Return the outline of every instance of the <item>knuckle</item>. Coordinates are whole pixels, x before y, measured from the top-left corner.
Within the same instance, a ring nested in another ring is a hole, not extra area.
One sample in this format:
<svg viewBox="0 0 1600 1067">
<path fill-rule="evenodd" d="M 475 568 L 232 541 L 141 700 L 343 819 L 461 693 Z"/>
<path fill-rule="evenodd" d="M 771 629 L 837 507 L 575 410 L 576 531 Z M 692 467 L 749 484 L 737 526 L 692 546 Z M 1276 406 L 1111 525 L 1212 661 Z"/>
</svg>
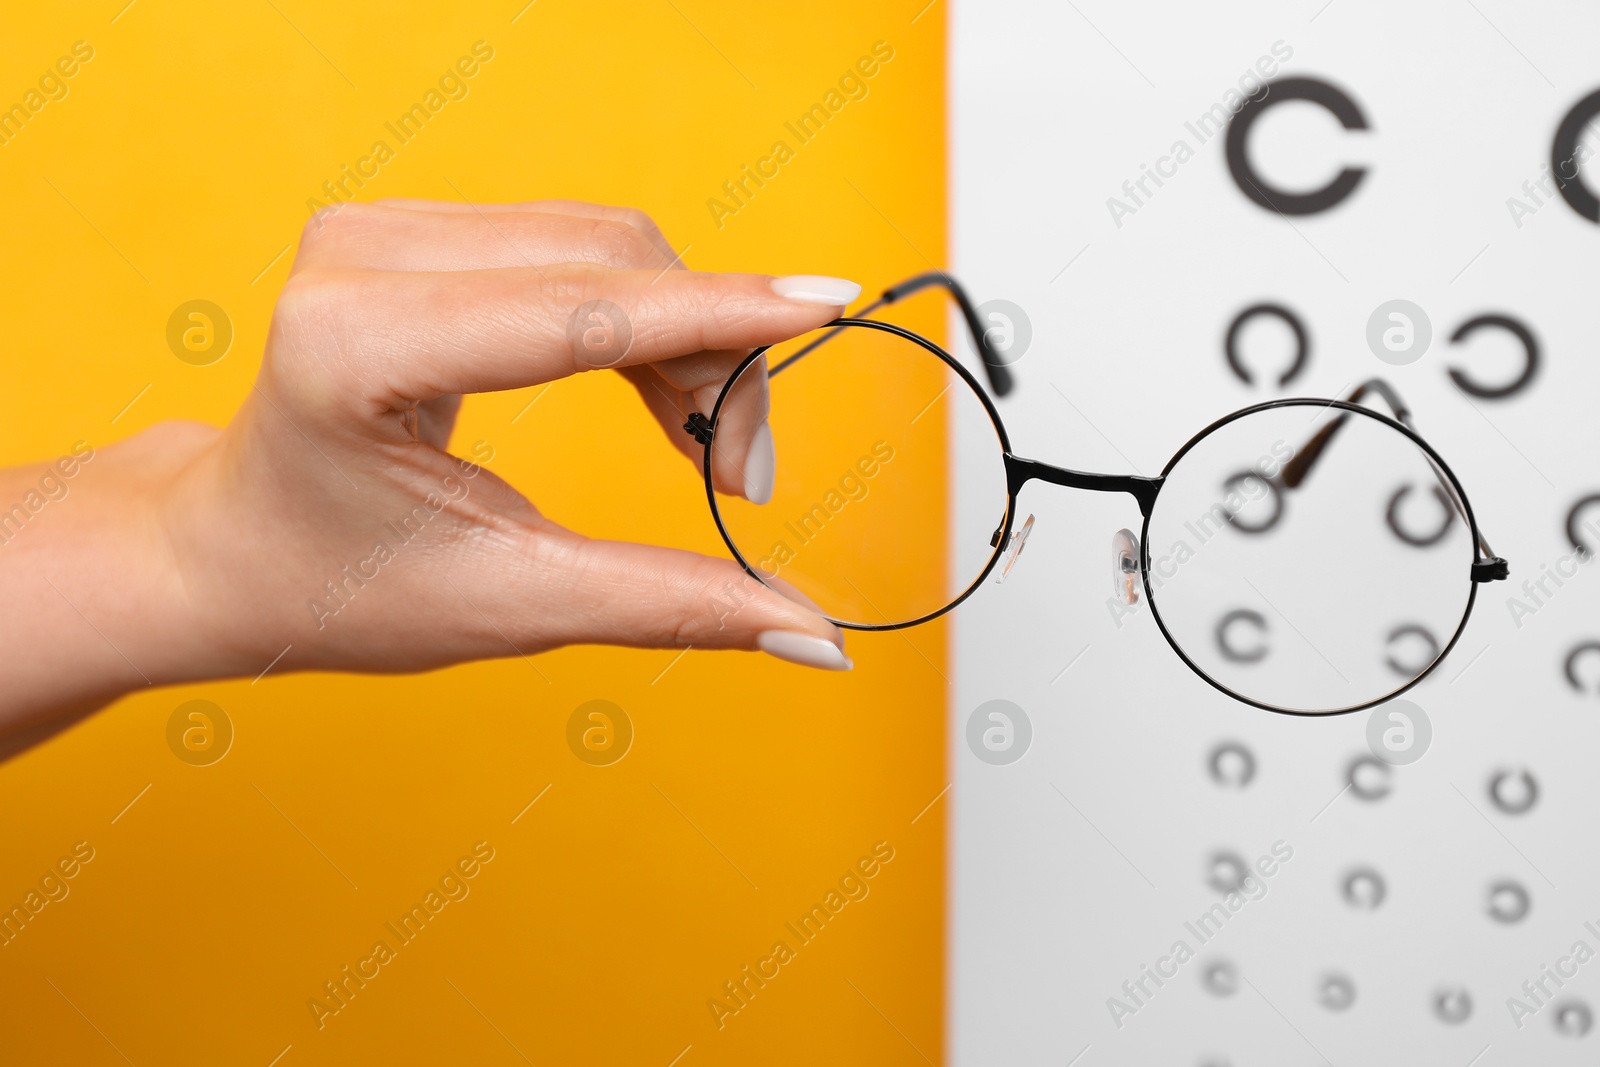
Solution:
<svg viewBox="0 0 1600 1067">
<path fill-rule="evenodd" d="M 659 229 L 653 219 L 645 212 L 640 209 L 628 207 L 617 209 L 620 220 L 631 227 L 647 235 L 659 234 Z"/>
<path fill-rule="evenodd" d="M 638 229 L 626 223 L 603 219 L 593 219 L 590 226 L 587 243 L 592 246 L 600 262 L 617 267 L 640 267 L 660 261 L 659 249 Z"/>
<path fill-rule="evenodd" d="M 536 306 L 545 310 L 555 324 L 565 326 L 567 317 L 579 306 L 607 295 L 609 290 L 610 268 L 598 264 L 572 263 L 563 265 L 557 270 L 541 270 L 530 281 L 534 288 L 533 299 Z"/>
<path fill-rule="evenodd" d="M 708 619 L 686 613 L 679 616 L 670 627 L 670 633 L 665 634 L 662 642 L 663 646 L 682 648 L 692 645 L 698 642 L 706 631 Z"/>
<path fill-rule="evenodd" d="M 694 568 L 693 583 L 699 594 L 684 605 L 674 627 L 673 640 L 678 647 L 717 640 L 718 635 L 724 635 L 724 642 L 730 636 L 751 628 L 756 623 L 747 613 L 759 613 L 761 594 L 748 575 L 723 561 L 704 559 Z"/>
<path fill-rule="evenodd" d="M 368 205 L 351 202 L 339 202 L 318 209 L 311 215 L 302 231 L 302 246 L 324 243 L 344 235 L 361 215 L 370 215 L 372 209 Z"/>
<path fill-rule="evenodd" d="M 378 235 L 385 229 L 393 215 L 393 210 L 376 205 L 358 202 L 341 202 L 319 209 L 313 214 L 302 231 L 301 244 L 302 254 L 322 252 L 351 246 Z"/>
<path fill-rule="evenodd" d="M 340 203 L 322 207 L 313 212 L 303 228 L 300 241 L 302 248 L 312 247 L 322 239 L 329 227 L 347 205 Z"/>
<path fill-rule="evenodd" d="M 747 332 L 749 327 L 760 320 L 760 309 L 742 294 L 730 290 L 724 280 L 715 275 L 688 272 L 685 277 L 686 284 L 679 291 L 680 300 L 676 308 L 676 327 L 684 340 L 693 342 L 698 348 L 721 347 L 720 339 Z"/>
<path fill-rule="evenodd" d="M 273 313 L 268 346 L 276 357 L 300 363 L 308 360 L 316 362 L 326 358 L 330 350 L 341 353 L 348 350 L 361 329 L 362 294 L 349 273 L 312 268 L 293 275 L 282 290 Z"/>
<path fill-rule="evenodd" d="M 211 425 L 191 420 L 176 419 L 163 421 L 146 428 L 129 441 L 149 448 L 151 453 L 158 456 L 186 455 L 198 448 L 212 443 L 221 435 L 221 431 Z"/>
<path fill-rule="evenodd" d="M 308 268 L 289 277 L 280 293 L 276 309 L 278 318 L 294 321 L 320 317 L 331 311 L 344 287 L 342 278 L 337 272 L 316 268 Z"/>
<path fill-rule="evenodd" d="M 725 333 L 741 332 L 765 318 L 765 309 L 743 292 L 732 290 L 716 275 L 702 275 L 703 280 L 698 292 L 704 318 Z"/>
<path fill-rule="evenodd" d="M 661 250 L 666 248 L 667 242 L 663 232 L 651 216 L 637 208 L 622 208 L 618 217 L 639 234 L 652 249 Z"/>
</svg>

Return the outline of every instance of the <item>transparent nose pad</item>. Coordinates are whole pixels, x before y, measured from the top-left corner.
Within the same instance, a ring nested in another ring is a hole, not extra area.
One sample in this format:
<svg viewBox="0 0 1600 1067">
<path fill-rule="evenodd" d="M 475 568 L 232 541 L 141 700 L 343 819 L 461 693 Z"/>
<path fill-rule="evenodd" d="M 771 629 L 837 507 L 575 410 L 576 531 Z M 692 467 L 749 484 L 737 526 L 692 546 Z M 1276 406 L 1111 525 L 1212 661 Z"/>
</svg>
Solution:
<svg viewBox="0 0 1600 1067">
<path fill-rule="evenodd" d="M 1035 521 L 1034 516 L 1030 514 L 1020 529 L 1012 533 L 1004 564 L 999 571 L 995 580 L 996 585 L 1003 583 L 1022 552 Z"/>
<path fill-rule="evenodd" d="M 1122 598 L 1127 605 L 1135 605 L 1138 601 L 1137 577 L 1139 572 L 1139 549 L 1137 537 L 1125 527 L 1114 534 L 1112 540 L 1112 572 L 1114 595 Z"/>
</svg>

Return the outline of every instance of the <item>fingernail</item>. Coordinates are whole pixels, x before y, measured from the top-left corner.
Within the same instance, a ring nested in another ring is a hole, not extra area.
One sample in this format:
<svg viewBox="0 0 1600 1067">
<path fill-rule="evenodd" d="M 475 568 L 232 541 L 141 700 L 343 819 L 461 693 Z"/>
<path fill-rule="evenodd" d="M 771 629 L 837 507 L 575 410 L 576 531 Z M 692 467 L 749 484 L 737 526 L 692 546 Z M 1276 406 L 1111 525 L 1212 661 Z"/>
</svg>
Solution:
<svg viewBox="0 0 1600 1067">
<path fill-rule="evenodd" d="M 753 434 L 744 465 L 744 491 L 747 499 L 754 504 L 765 504 L 770 500 L 774 488 L 775 472 L 775 446 L 770 424 L 764 420 Z"/>
<path fill-rule="evenodd" d="M 760 650 L 779 659 L 805 666 L 828 670 L 845 671 L 852 669 L 854 663 L 832 642 L 820 637 L 791 631 L 767 631 L 758 636 L 757 645 Z"/>
<path fill-rule="evenodd" d="M 822 304 L 843 307 L 856 299 L 861 292 L 861 286 L 848 280 L 826 276 L 806 275 L 794 275 L 774 279 L 771 284 L 777 294 L 791 300 L 807 303 Z"/>
</svg>

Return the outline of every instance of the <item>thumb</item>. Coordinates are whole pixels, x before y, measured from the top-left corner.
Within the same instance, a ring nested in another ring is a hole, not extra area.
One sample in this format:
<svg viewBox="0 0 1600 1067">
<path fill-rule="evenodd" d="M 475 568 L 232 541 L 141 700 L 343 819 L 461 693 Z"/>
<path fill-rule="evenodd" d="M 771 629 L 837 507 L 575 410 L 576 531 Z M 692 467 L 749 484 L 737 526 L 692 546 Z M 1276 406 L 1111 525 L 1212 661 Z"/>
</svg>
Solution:
<svg viewBox="0 0 1600 1067">
<path fill-rule="evenodd" d="M 767 587 L 735 563 L 680 550 L 624 542 L 582 539 L 570 542 L 561 550 L 572 555 L 557 572 L 574 575 L 575 586 L 556 602 L 566 605 L 550 636 L 563 643 L 600 643 L 641 647 L 761 650 L 786 661 L 821 669 L 848 670 L 854 665 L 843 651 L 843 633 L 796 592 L 793 600 Z"/>
</svg>

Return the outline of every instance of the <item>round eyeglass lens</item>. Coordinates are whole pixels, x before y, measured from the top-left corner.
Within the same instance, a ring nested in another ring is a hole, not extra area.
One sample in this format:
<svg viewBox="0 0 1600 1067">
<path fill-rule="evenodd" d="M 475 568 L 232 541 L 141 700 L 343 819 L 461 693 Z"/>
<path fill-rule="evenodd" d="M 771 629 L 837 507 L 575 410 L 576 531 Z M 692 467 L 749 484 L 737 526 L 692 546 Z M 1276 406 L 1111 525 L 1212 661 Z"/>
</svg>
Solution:
<svg viewBox="0 0 1600 1067">
<path fill-rule="evenodd" d="M 1252 411 L 1212 428 L 1170 464 L 1147 525 L 1145 583 L 1154 611 L 1175 647 L 1201 673 L 1236 696 L 1283 711 L 1333 714 L 1387 698 L 1431 670 L 1461 628 L 1470 607 L 1474 541 L 1460 501 L 1460 488 L 1420 445 L 1390 423 L 1367 412 L 1311 401 Z"/>
<path fill-rule="evenodd" d="M 977 582 L 999 551 L 998 537 L 1007 515 L 1008 497 L 1001 439 L 986 407 L 972 385 L 941 357 L 912 340 L 865 325 L 826 327 L 772 348 L 729 383 L 719 403 L 713 427 L 713 450 L 747 439 L 749 412 L 758 408 L 762 377 L 766 377 L 776 466 L 771 497 L 760 505 L 732 495 L 715 495 L 712 503 L 729 546 L 764 582 L 789 595 L 798 592 L 838 624 L 860 629 L 918 622 L 947 608 Z M 949 473 L 955 446 L 962 448 L 963 507 L 957 512 Z M 744 457 L 730 457 L 741 469 Z"/>
</svg>

